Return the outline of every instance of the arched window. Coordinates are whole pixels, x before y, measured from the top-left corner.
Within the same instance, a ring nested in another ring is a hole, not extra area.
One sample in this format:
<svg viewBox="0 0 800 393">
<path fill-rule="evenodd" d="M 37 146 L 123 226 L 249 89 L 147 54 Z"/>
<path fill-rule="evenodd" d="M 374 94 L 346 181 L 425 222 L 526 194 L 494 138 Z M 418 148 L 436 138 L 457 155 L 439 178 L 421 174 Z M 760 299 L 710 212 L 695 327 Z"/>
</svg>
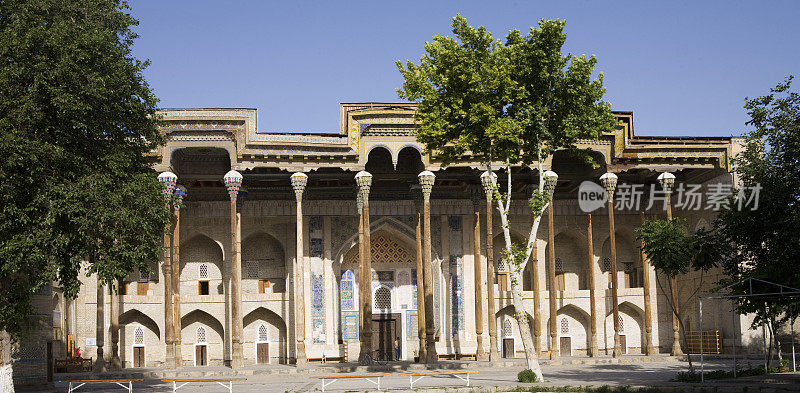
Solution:
<svg viewBox="0 0 800 393">
<path fill-rule="evenodd" d="M 246 261 L 246 277 L 252 279 L 259 278 L 259 260 L 250 260 Z"/>
<path fill-rule="evenodd" d="M 375 308 L 382 310 L 391 310 L 391 292 L 389 288 L 385 286 L 382 286 L 375 291 L 374 300 Z"/>
<path fill-rule="evenodd" d="M 564 272 L 564 268 L 563 261 L 561 258 L 556 258 L 555 261 L 555 271 L 558 273 L 562 273 Z"/>
<path fill-rule="evenodd" d="M 134 337 L 134 345 L 143 345 L 144 343 L 143 330 L 139 327 L 138 326 L 135 330 Z"/>
<path fill-rule="evenodd" d="M 502 333 L 504 338 L 509 338 L 513 337 L 512 330 L 512 325 L 510 320 L 508 319 L 503 320 Z"/>
<path fill-rule="evenodd" d="M 208 279 L 208 265 L 204 263 L 203 263 L 201 264 L 200 264 L 198 269 L 199 269 L 198 275 L 200 279 Z"/>
<path fill-rule="evenodd" d="M 606 257 L 603 259 L 602 270 L 605 272 L 611 271 L 611 262 L 610 258 Z"/>
<path fill-rule="evenodd" d="M 620 314 L 618 321 L 619 326 L 619 330 L 620 332 L 624 332 L 624 325 L 622 316 Z"/>
<path fill-rule="evenodd" d="M 560 328 L 561 334 L 569 334 L 569 322 L 566 318 L 562 318 L 560 322 Z"/>
<path fill-rule="evenodd" d="M 268 342 L 268 331 L 267 327 L 263 324 L 262 324 L 258 327 L 257 336 L 257 342 L 263 343 L 264 342 Z"/>
<path fill-rule="evenodd" d="M 197 343 L 207 343 L 206 332 L 204 328 L 204 327 L 198 327 L 197 332 Z"/>
</svg>

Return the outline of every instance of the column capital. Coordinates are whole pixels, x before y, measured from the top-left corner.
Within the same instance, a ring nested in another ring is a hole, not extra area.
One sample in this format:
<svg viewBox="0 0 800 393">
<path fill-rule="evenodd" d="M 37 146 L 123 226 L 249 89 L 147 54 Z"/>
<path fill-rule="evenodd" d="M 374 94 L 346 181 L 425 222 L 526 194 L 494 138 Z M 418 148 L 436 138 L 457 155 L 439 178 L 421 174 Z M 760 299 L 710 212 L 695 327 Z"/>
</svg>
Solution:
<svg viewBox="0 0 800 393">
<path fill-rule="evenodd" d="M 372 176 L 369 172 L 365 171 L 360 171 L 355 175 L 355 179 L 358 189 L 359 195 L 361 193 L 362 203 L 368 203 L 370 189 L 372 181 Z"/>
<path fill-rule="evenodd" d="M 242 184 L 243 178 L 242 174 L 235 170 L 230 170 L 232 171 L 227 172 L 223 179 L 226 187 L 228 191 L 231 201 L 236 202 L 239 190 Z"/>
<path fill-rule="evenodd" d="M 482 184 L 486 199 L 488 202 L 492 199 L 494 192 L 495 186 L 497 183 L 497 175 L 492 172 L 487 170 L 480 176 L 481 180 L 481 184 Z"/>
<path fill-rule="evenodd" d="M 290 180 L 293 190 L 294 190 L 297 202 L 301 202 L 303 194 L 307 184 L 308 177 L 305 173 L 297 172 L 291 175 Z"/>
<path fill-rule="evenodd" d="M 422 193 L 425 200 L 429 200 L 435 180 L 435 176 L 433 172 L 429 171 L 423 171 L 418 175 L 419 185 L 420 183 Z"/>
</svg>

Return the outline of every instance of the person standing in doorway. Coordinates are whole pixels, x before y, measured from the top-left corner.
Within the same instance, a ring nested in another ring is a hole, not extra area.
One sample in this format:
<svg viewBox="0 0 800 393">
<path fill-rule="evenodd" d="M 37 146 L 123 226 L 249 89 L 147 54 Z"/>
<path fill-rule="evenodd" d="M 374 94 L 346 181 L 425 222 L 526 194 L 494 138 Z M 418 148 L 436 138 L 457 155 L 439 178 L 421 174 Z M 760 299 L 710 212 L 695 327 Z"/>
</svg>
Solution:
<svg viewBox="0 0 800 393">
<path fill-rule="evenodd" d="M 401 345 L 400 340 L 399 338 L 395 338 L 394 343 L 395 360 L 398 361 L 399 361 L 401 350 Z"/>
</svg>

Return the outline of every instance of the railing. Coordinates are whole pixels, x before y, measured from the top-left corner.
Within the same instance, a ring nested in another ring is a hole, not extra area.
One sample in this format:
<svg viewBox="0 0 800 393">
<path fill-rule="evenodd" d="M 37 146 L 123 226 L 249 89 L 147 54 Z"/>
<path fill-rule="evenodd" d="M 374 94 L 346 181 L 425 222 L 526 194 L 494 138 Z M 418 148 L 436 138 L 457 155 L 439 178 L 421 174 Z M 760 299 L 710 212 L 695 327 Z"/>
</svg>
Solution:
<svg viewBox="0 0 800 393">
<path fill-rule="evenodd" d="M 687 353 L 692 354 L 700 354 L 701 342 L 701 334 L 702 336 L 702 354 L 721 354 L 722 344 L 721 335 L 719 330 L 711 330 L 709 331 L 686 331 L 687 349 Z"/>
</svg>

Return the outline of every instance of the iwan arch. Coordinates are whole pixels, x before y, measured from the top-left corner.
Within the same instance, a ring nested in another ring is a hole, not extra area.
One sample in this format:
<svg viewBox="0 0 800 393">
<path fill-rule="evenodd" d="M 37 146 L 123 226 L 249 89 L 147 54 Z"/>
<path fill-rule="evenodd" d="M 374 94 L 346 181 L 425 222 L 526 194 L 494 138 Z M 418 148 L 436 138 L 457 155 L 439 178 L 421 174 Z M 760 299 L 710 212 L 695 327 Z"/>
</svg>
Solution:
<svg viewBox="0 0 800 393">
<path fill-rule="evenodd" d="M 64 306 L 64 338 L 71 333 L 86 354 L 95 354 L 97 347 L 86 342 L 102 342 L 107 361 L 117 352 L 124 368 L 185 365 L 238 365 L 331 360 L 358 361 L 360 338 L 371 332 L 368 349 L 392 354 L 395 340 L 401 343 L 401 359 L 412 360 L 419 355 L 421 294 L 430 290 L 433 320 L 426 320 L 438 356 L 448 358 L 483 356 L 521 357 L 522 345 L 510 305 L 509 276 L 498 250 L 504 246 L 497 216 L 493 220 L 494 276 L 488 275 L 485 195 L 479 177 L 485 167 L 467 158 L 445 168 L 415 141 L 412 104 L 357 103 L 340 105 L 340 126 L 338 134 L 293 134 L 258 131 L 255 109 L 163 109 L 165 145 L 155 153 L 157 172 L 171 171 L 189 192 L 179 213 L 173 240 L 163 261 L 153 261 L 153 275 L 134 273 L 123 282 L 121 295 L 101 291 L 105 311 L 101 338 L 96 332 L 96 281 L 88 278 L 78 299 Z M 659 203 L 647 211 L 616 211 L 617 272 L 611 272 L 608 216 L 605 208 L 593 212 L 591 218 L 577 206 L 577 187 L 585 180 L 595 181 L 606 171 L 617 173 L 620 183 L 652 185 L 661 171 L 673 172 L 681 183 L 734 182 L 729 161 L 737 146 L 732 138 L 700 137 L 635 137 L 632 112 L 615 112 L 620 124 L 596 141 L 585 141 L 582 147 L 591 148 L 600 168 L 592 168 L 558 152 L 545 166 L 558 173 L 553 227 L 544 222 L 539 232 L 535 257 L 523 274 L 525 305 L 541 356 L 610 356 L 614 345 L 613 299 L 610 291 L 611 274 L 617 274 L 620 332 L 625 354 L 669 353 L 673 345 L 672 317 L 652 270 L 644 261 L 633 231 L 647 217 L 665 215 Z M 538 176 L 531 168 L 513 168 L 514 196 L 511 221 L 513 239 L 526 239 L 531 217 L 526 201 Z M 726 305 L 704 322 L 723 333 L 723 346 L 740 345 L 741 323 L 731 330 Z M 430 195 L 430 231 L 425 231 L 418 174 L 427 169 L 436 175 Z M 368 198 L 368 220 L 360 221 L 355 174 L 363 170 L 373 175 Z M 232 169 L 244 177 L 236 203 L 232 203 L 222 178 Z M 422 254 L 426 241 L 430 241 L 430 288 L 421 291 L 418 269 L 426 259 Z M 713 211 L 674 211 L 693 227 L 713 220 Z M 290 177 L 297 172 L 308 176 L 304 187 L 294 189 Z M 694 292 L 695 276 L 681 280 L 681 293 Z M 554 261 L 550 261 L 547 251 L 549 232 L 553 231 Z M 547 279 L 548 263 L 556 270 L 553 283 Z M 371 268 L 367 279 L 362 271 L 368 258 Z M 359 252 L 367 237 L 370 252 Z M 492 300 L 487 299 L 488 284 L 494 288 Z M 111 333 L 119 325 L 119 339 Z"/>
</svg>

